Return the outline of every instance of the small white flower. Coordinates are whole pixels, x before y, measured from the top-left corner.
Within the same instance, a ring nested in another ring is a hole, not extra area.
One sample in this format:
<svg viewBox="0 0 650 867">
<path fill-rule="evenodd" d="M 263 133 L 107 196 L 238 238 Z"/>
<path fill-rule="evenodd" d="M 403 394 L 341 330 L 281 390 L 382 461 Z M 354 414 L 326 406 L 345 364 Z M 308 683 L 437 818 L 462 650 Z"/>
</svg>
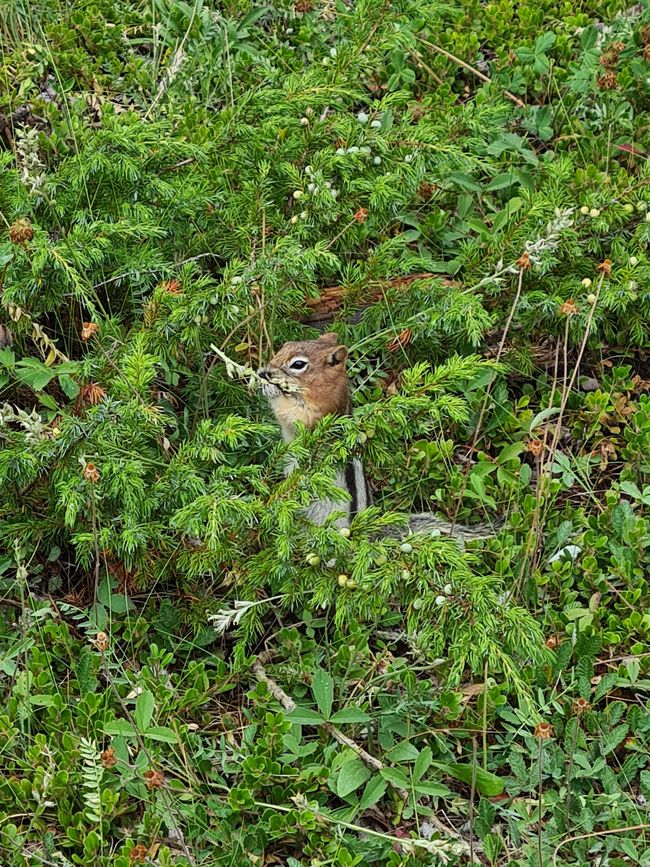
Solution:
<svg viewBox="0 0 650 867">
<path fill-rule="evenodd" d="M 413 155 L 412 154 L 408 154 L 404 157 L 404 161 L 407 163 L 411 163 L 413 159 Z"/>
<path fill-rule="evenodd" d="M 585 278 L 581 281 L 581 285 L 585 288 L 589 288 L 592 284 L 592 280 L 589 278 Z"/>
<path fill-rule="evenodd" d="M 360 151 L 362 153 L 366 154 L 370 154 L 371 152 L 371 148 L 368 146 L 361 146 Z"/>
<path fill-rule="evenodd" d="M 630 256 L 629 263 L 632 267 L 636 267 L 638 264 L 638 258 L 634 256 Z"/>
<path fill-rule="evenodd" d="M 308 212 L 304 211 L 300 213 L 300 218 L 304 220 L 308 218 Z"/>
<path fill-rule="evenodd" d="M 303 191 L 299 190 L 294 190 L 293 195 L 294 200 L 298 200 L 299 199 L 303 196 Z"/>
<path fill-rule="evenodd" d="M 291 217 L 290 222 L 295 225 L 298 222 L 299 218 L 297 215 L 295 215 Z"/>
<path fill-rule="evenodd" d="M 435 598 L 435 604 L 439 606 L 446 604 L 448 600 L 446 596 L 440 595 Z"/>
<path fill-rule="evenodd" d="M 593 218 L 595 218 L 599 217 L 601 213 L 600 209 L 595 208 L 591 208 L 589 212 L 589 216 Z"/>
<path fill-rule="evenodd" d="M 358 146 L 350 146 L 352 147 L 348 148 L 348 153 L 355 153 L 353 154 L 359 153 L 359 149 L 360 150 Z"/>
<path fill-rule="evenodd" d="M 301 125 L 306 126 L 309 124 L 309 121 L 307 117 L 301 117 L 300 122 Z"/>
<path fill-rule="evenodd" d="M 335 199 L 338 197 L 339 193 L 339 191 L 335 189 L 332 189 L 331 192 L 332 197 Z"/>
<path fill-rule="evenodd" d="M 310 175 L 313 173 L 313 169 L 311 165 L 307 165 L 305 168 L 305 170 L 306 174 Z"/>
<path fill-rule="evenodd" d="M 350 528 L 346 527 L 341 527 L 339 530 L 340 535 L 345 538 L 349 538 L 351 534 Z"/>
<path fill-rule="evenodd" d="M 588 206 L 585 205 L 580 208 L 580 213 L 583 215 L 588 215 L 590 210 Z"/>
<path fill-rule="evenodd" d="M 373 120 L 370 124 L 370 128 L 377 129 L 381 128 L 381 121 L 377 120 Z"/>
<path fill-rule="evenodd" d="M 357 119 L 359 123 L 363 124 L 367 123 L 369 118 L 367 114 L 362 111 L 357 114 Z"/>
<path fill-rule="evenodd" d="M 341 156 L 345 155 L 346 154 L 346 150 L 343 148 L 338 148 L 336 151 L 336 155 Z"/>
<path fill-rule="evenodd" d="M 241 276 L 236 275 L 231 278 L 231 282 L 234 286 L 241 283 L 243 279 Z"/>
<path fill-rule="evenodd" d="M 329 51 L 330 57 L 335 58 L 337 55 L 337 50 L 335 47 L 331 47 Z"/>
<path fill-rule="evenodd" d="M 292 27 L 288 27 L 287 29 L 286 27 L 285 33 L 286 35 L 290 35 L 293 34 L 294 30 Z"/>
<path fill-rule="evenodd" d="M 382 161 L 381 157 L 379 156 L 375 156 L 373 159 L 373 164 L 376 165 L 380 165 Z"/>
<path fill-rule="evenodd" d="M 328 181 L 326 181 L 324 185 L 326 189 L 331 189 L 332 187 L 332 183 Z"/>
<path fill-rule="evenodd" d="M 406 542 L 400 546 L 400 550 L 404 553 L 410 553 L 413 551 L 413 547 L 410 543 Z"/>
<path fill-rule="evenodd" d="M 312 182 L 313 183 L 308 184 L 307 188 L 309 193 L 314 193 L 317 189 L 317 188 L 316 184 Z"/>
</svg>

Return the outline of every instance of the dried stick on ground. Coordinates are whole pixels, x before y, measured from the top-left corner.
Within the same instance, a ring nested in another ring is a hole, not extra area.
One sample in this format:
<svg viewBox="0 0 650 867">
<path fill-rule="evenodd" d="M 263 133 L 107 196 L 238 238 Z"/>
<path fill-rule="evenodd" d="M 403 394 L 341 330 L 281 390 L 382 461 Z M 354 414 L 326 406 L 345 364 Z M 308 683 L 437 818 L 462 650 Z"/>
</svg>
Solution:
<svg viewBox="0 0 650 867">
<path fill-rule="evenodd" d="M 366 765 L 373 770 L 380 771 L 384 768 L 384 764 L 340 731 L 336 726 L 328 722 L 323 722 L 322 727 L 336 740 L 344 746 L 353 750 Z M 296 708 L 295 702 L 267 673 L 261 661 L 262 657 L 258 657 L 252 667 L 254 674 L 259 681 L 265 683 L 270 692 L 286 711 L 290 712 Z M 469 845 L 462 835 L 432 815 L 426 819 L 441 833 L 453 838 L 469 851 Z M 392 786 L 403 801 L 407 802 L 410 794 L 402 787 Z"/>
</svg>

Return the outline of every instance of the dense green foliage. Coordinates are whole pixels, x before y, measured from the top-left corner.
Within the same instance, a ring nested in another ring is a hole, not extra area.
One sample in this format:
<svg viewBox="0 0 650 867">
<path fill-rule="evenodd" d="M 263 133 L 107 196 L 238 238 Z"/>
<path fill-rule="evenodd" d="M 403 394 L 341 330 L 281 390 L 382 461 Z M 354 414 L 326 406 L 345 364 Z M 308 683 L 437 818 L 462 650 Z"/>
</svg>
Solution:
<svg viewBox="0 0 650 867">
<path fill-rule="evenodd" d="M 0 8 L 0 849 L 1 864 L 172 865 L 480 864 L 650 864 L 649 546 L 650 466 L 650 11 L 610 2 L 372 0 L 231 1 L 7 0 Z M 356 412 L 282 444 L 262 397 L 213 350 L 255 368 L 287 339 L 316 335 L 312 314 L 334 304 L 334 328 L 349 347 Z M 341 460 L 361 452 L 378 501 L 345 532 L 305 525 L 300 509 L 329 490 Z M 505 519 L 497 536 L 463 548 L 441 536 L 383 539 L 380 531 L 405 512 L 427 509 L 468 523 Z M 301 469 L 283 478 L 286 454 L 299 458 Z"/>
</svg>

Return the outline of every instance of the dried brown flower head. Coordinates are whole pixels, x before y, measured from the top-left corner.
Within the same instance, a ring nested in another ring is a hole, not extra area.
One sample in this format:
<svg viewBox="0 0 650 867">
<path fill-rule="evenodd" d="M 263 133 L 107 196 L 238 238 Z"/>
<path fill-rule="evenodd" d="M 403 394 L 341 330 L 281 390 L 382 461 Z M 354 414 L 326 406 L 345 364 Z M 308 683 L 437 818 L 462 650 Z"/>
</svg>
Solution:
<svg viewBox="0 0 650 867">
<path fill-rule="evenodd" d="M 104 632 L 98 632 L 95 637 L 95 645 L 100 652 L 106 652 L 109 647 L 109 640 L 108 635 Z"/>
<path fill-rule="evenodd" d="M 92 322 L 83 322 L 81 336 L 83 341 L 87 341 L 93 336 L 97 334 L 99 330 L 99 324 Z"/>
<path fill-rule="evenodd" d="M 590 706 L 588 701 L 582 697 L 578 697 L 573 703 L 573 710 L 577 715 L 581 714 L 588 710 Z"/>
<path fill-rule="evenodd" d="M 109 747 L 102 752 L 100 757 L 102 766 L 107 769 L 116 765 L 117 759 L 115 755 L 115 751 L 113 747 Z"/>
<path fill-rule="evenodd" d="M 363 223 L 368 219 L 369 212 L 367 208 L 359 208 L 354 215 L 354 219 L 359 223 Z"/>
<path fill-rule="evenodd" d="M 524 252 L 518 260 L 516 264 L 523 270 L 529 269 L 531 266 L 530 257 L 528 253 Z"/>
<path fill-rule="evenodd" d="M 159 788 L 163 785 L 164 779 L 164 772 L 159 769 L 150 769 L 144 773 L 144 778 L 148 789 L 151 790 Z"/>
<path fill-rule="evenodd" d="M 535 738 L 542 740 L 551 738 L 553 734 L 553 727 L 551 723 L 545 722 L 540 722 L 535 726 L 534 735 Z"/>
<path fill-rule="evenodd" d="M 600 89 L 607 90 L 614 90 L 617 86 L 617 77 L 615 71 L 609 70 L 600 75 L 597 80 L 597 85 Z"/>
<path fill-rule="evenodd" d="M 94 484 L 98 482 L 100 478 L 100 474 L 97 468 L 93 462 L 87 462 L 83 470 L 83 477 L 92 484 Z"/>
<path fill-rule="evenodd" d="M 134 863 L 145 863 L 148 853 L 147 847 L 143 844 L 137 844 L 131 851 L 129 856 L 130 860 Z"/>
<path fill-rule="evenodd" d="M 307 13 L 313 11 L 314 6 L 312 0 L 297 0 L 294 4 L 294 10 L 298 13 Z"/>
<path fill-rule="evenodd" d="M 543 442 L 539 439 L 535 438 L 528 441 L 527 444 L 527 451 L 537 457 L 543 452 L 544 446 Z"/>
<path fill-rule="evenodd" d="M 612 272 L 612 268 L 613 264 L 610 259 L 606 259 L 596 267 L 596 271 L 602 273 L 606 277 L 610 276 Z"/>
<path fill-rule="evenodd" d="M 161 288 L 169 294 L 176 295 L 181 293 L 181 285 L 179 280 L 175 279 L 161 281 Z"/>
<path fill-rule="evenodd" d="M 556 636 L 552 635 L 547 639 L 545 643 L 548 648 L 550 649 L 554 649 L 558 646 L 558 641 Z"/>
<path fill-rule="evenodd" d="M 82 386 L 80 393 L 80 401 L 84 404 L 96 405 L 102 402 L 106 395 L 106 392 L 99 384 L 93 383 Z"/>
<path fill-rule="evenodd" d="M 426 199 L 430 199 L 433 194 L 437 189 L 435 185 L 425 181 L 420 184 L 418 191 L 421 198 Z"/>
<path fill-rule="evenodd" d="M 573 299 L 569 299 L 563 303 L 560 308 L 560 313 L 565 316 L 569 316 L 578 314 L 579 310 L 574 300 Z"/>
<path fill-rule="evenodd" d="M 412 331 L 410 328 L 406 328 L 398 335 L 390 341 L 387 347 L 388 351 L 392 353 L 406 346 L 411 342 L 412 336 Z"/>
<path fill-rule="evenodd" d="M 9 238 L 12 243 L 21 245 L 25 247 L 27 242 L 32 240 L 34 236 L 34 229 L 28 220 L 24 219 L 19 219 L 12 224 L 9 228 Z"/>
</svg>

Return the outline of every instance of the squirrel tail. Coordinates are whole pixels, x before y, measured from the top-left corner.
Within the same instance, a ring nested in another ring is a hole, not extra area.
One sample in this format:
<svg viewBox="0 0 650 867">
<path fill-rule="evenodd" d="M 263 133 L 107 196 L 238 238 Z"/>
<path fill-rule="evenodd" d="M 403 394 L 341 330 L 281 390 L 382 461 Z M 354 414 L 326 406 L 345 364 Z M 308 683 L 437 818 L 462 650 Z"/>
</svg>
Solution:
<svg viewBox="0 0 650 867">
<path fill-rule="evenodd" d="M 440 518 L 432 513 L 420 513 L 409 516 L 408 524 L 409 530 L 413 533 L 430 533 L 436 530 L 442 534 L 455 537 L 461 541 L 469 541 L 495 537 L 504 523 L 503 519 L 488 523 L 482 523 L 471 526 L 471 527 Z"/>
</svg>

